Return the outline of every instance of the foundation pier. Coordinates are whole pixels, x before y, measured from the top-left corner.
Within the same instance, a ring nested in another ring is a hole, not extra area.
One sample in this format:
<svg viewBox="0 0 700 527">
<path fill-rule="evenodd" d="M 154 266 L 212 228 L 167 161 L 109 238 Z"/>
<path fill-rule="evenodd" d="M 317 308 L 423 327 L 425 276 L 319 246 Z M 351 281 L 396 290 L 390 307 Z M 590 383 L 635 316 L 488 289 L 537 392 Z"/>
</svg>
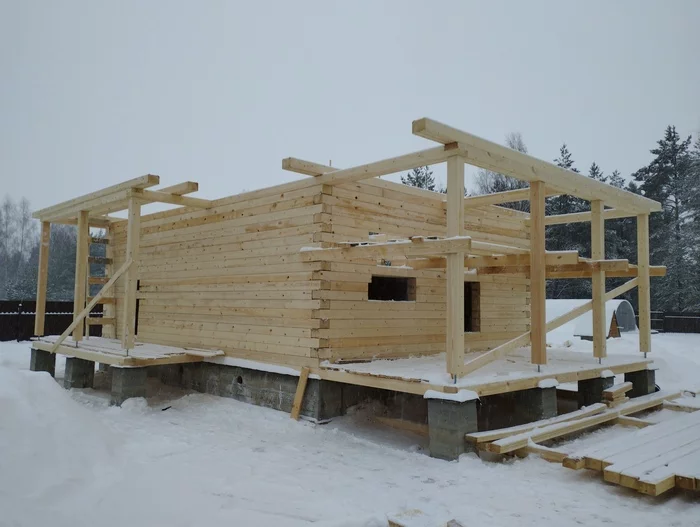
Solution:
<svg viewBox="0 0 700 527">
<path fill-rule="evenodd" d="M 626 373 L 625 374 L 625 382 L 631 382 L 633 385 L 632 389 L 627 394 L 628 397 L 633 398 L 653 393 L 656 391 L 655 370 L 651 370 L 650 369 Z"/>
<path fill-rule="evenodd" d="M 128 398 L 142 397 L 146 397 L 147 367 L 126 368 L 114 366 L 111 369 L 112 373 L 111 388 L 111 404 L 119 406 Z"/>
<path fill-rule="evenodd" d="M 39 371 L 48 372 L 53 377 L 55 377 L 55 369 L 56 355 L 52 353 L 45 351 L 32 348 L 31 350 L 30 365 L 30 371 Z"/>
<path fill-rule="evenodd" d="M 555 383 L 551 387 L 536 388 L 482 397 L 480 407 L 478 412 L 479 430 L 484 431 L 520 425 L 557 416 L 557 397 Z"/>
<path fill-rule="evenodd" d="M 427 391 L 425 397 L 428 401 L 429 451 L 431 457 L 447 460 L 457 460 L 459 456 L 467 451 L 472 451 L 472 447 L 465 442 L 465 434 L 477 431 L 477 398 L 470 395 L 474 392 L 461 391 L 456 394 L 445 394 Z M 458 396 L 450 399 L 440 398 L 443 396 Z M 461 392 L 467 393 L 460 397 Z"/>
<path fill-rule="evenodd" d="M 592 404 L 603 402 L 603 391 L 613 386 L 614 384 L 614 375 L 607 377 L 599 377 L 591 379 L 578 381 L 578 403 L 579 407 L 588 406 Z"/>
<path fill-rule="evenodd" d="M 94 383 L 95 367 L 95 363 L 92 361 L 67 356 L 63 387 L 67 389 L 76 388 L 92 388 Z"/>
</svg>

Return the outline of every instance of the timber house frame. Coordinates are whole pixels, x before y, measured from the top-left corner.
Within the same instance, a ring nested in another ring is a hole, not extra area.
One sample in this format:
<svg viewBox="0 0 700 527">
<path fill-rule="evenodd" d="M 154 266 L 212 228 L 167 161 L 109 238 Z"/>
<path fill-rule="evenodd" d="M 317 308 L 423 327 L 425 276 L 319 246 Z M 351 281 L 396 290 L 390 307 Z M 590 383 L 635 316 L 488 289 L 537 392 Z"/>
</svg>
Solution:
<svg viewBox="0 0 700 527">
<path fill-rule="evenodd" d="M 649 265 L 649 214 L 661 210 L 659 203 L 423 117 L 413 122 L 413 133 L 438 144 L 424 150 L 343 170 L 293 158 L 284 159 L 281 168 L 308 176 L 300 180 L 213 201 L 188 196 L 199 189 L 197 183 L 189 182 L 155 190 L 160 178 L 149 174 L 36 212 L 33 216 L 42 222 L 34 348 L 119 366 L 150 365 L 209 360 L 219 355 L 307 370 L 323 379 L 420 394 L 431 388 L 451 393 L 454 383 L 485 394 L 533 387 L 545 374 L 563 382 L 596 377 L 604 368 L 620 373 L 642 369 L 650 362 L 650 276 L 662 276 L 666 269 Z M 78 225 L 73 323 L 61 336 L 43 336 L 50 230 L 52 223 Z M 638 287 L 640 361 L 606 361 L 605 301 Z M 547 333 L 591 309 L 593 313 L 593 356 L 584 368 L 548 370 Z M 444 382 L 349 371 L 341 366 L 383 358 L 396 359 L 444 353 Z M 546 279 L 577 278 L 592 279 L 592 301 L 548 322 L 545 315 Z M 604 220 L 636 216 L 638 245 L 637 263 L 605 259 Z M 575 222 L 591 222 L 592 255 L 587 259 L 572 251 L 546 251 L 545 226 Z M 528 181 L 530 188 L 465 198 L 465 163 Z M 377 179 L 381 176 L 442 163 L 447 164 L 447 194 L 440 194 Z M 480 369 L 529 346 L 529 357 L 518 366 L 524 373 L 515 384 L 475 377 Z M 592 211 L 558 216 L 545 216 L 545 197 L 564 193 L 590 201 Z M 92 345 L 86 331 L 88 324 L 102 324 L 106 344 Z M 141 205 L 154 202 L 173 204 L 179 208 L 141 216 Z M 530 214 L 503 208 L 499 204 L 525 200 L 530 202 Z M 89 257 L 89 244 L 107 244 L 107 258 Z M 626 284 L 606 292 L 605 277 L 630 277 Z M 89 263 L 105 263 L 107 277 L 89 277 Z M 393 302 L 385 298 L 396 284 L 381 278 L 398 279 L 399 297 Z M 104 304 L 104 318 L 91 318 L 89 314 L 96 304 Z M 106 230 L 104 238 L 90 237 L 90 226 Z M 88 296 L 91 284 L 104 284 L 98 295 Z M 119 210 L 129 211 L 127 220 L 109 216 Z M 465 305 L 474 321 L 465 324 Z"/>
</svg>

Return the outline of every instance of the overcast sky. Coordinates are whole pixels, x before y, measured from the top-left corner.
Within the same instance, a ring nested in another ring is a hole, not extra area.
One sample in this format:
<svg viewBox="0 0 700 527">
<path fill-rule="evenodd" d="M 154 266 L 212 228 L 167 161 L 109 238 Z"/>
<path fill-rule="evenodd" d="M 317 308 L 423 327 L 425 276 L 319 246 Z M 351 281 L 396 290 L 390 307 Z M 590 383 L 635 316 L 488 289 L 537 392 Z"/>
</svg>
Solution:
<svg viewBox="0 0 700 527">
<path fill-rule="evenodd" d="M 215 198 L 288 181 L 298 177 L 281 169 L 281 159 L 290 156 L 346 167 L 433 146 L 430 141 L 411 135 L 411 121 L 426 116 L 501 143 L 509 131 L 520 131 L 532 155 L 551 161 L 564 141 L 568 144 L 579 169 L 586 171 L 594 159 L 607 174 L 617 168 L 626 176 L 650 160 L 649 151 L 670 123 L 684 135 L 700 131 L 700 0 L 633 1 L 387 2 L 81 1 L 0 0 L 0 195 L 27 196 L 36 209 L 147 173 L 159 174 L 164 185 L 190 180 L 199 181 L 201 197 Z"/>
</svg>

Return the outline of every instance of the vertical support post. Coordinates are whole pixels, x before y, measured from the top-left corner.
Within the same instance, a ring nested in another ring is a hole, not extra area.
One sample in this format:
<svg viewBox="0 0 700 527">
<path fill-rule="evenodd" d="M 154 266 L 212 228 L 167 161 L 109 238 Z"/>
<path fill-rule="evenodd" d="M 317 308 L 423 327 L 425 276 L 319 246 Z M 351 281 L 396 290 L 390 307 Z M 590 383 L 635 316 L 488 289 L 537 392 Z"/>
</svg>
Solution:
<svg viewBox="0 0 700 527">
<path fill-rule="evenodd" d="M 103 317 L 113 319 L 115 322 L 114 324 L 106 325 L 102 325 L 102 336 L 106 338 L 116 338 L 116 306 L 114 303 L 107 303 L 103 304 Z M 111 237 L 111 230 L 109 226 L 105 228 L 105 237 L 110 241 L 106 246 L 105 256 L 111 261 L 114 259 L 114 252 Z M 111 277 L 114 271 L 114 266 L 110 263 L 105 265 L 105 276 L 112 278 Z M 113 291 L 111 297 L 115 297 L 116 296 Z"/>
<path fill-rule="evenodd" d="M 546 342 L 546 305 L 545 230 L 545 183 L 541 181 L 532 181 L 530 186 L 530 267 L 531 311 L 531 326 L 530 330 L 531 350 L 531 363 L 540 365 L 547 363 Z"/>
<path fill-rule="evenodd" d="M 637 259 L 638 271 L 638 294 L 639 316 L 639 338 L 640 352 L 645 353 L 651 352 L 651 325 L 649 263 L 649 214 L 642 214 L 637 216 L 637 235 L 638 255 Z"/>
<path fill-rule="evenodd" d="M 606 340 L 608 332 L 606 325 L 605 296 L 605 272 L 601 270 L 594 270 L 592 274 L 592 291 L 593 349 L 594 357 L 601 359 L 606 357 Z M 605 260 L 604 205 L 603 200 L 593 200 L 591 204 L 591 256 L 593 260 Z"/>
<path fill-rule="evenodd" d="M 50 245 L 50 234 L 51 226 L 50 222 L 41 222 L 41 228 L 37 285 L 34 336 L 44 336 L 45 321 L 46 300 L 48 277 L 48 265 Z"/>
<path fill-rule="evenodd" d="M 447 275 L 446 283 L 447 287 L 446 365 L 448 374 L 458 375 L 464 364 L 464 261 L 465 255 L 463 251 L 458 253 L 448 254 L 446 263 Z M 447 158 L 447 228 L 446 233 L 448 237 L 464 235 L 464 184 L 465 162 L 461 156 L 456 155 Z"/>
<path fill-rule="evenodd" d="M 75 281 L 74 290 L 74 319 L 82 312 L 85 307 L 86 301 L 86 290 L 88 263 L 89 241 L 89 234 L 88 211 L 80 211 L 78 218 L 78 227 L 76 245 Z M 72 335 L 73 340 L 77 343 L 83 338 L 85 323 L 82 319 L 79 324 L 74 328 Z"/>
<path fill-rule="evenodd" d="M 140 212 L 141 206 L 140 202 L 133 198 L 129 198 L 127 233 L 126 260 L 132 259 L 133 263 L 127 272 L 125 283 L 124 304 L 122 327 L 122 347 L 127 350 L 133 349 L 135 340 L 135 324 L 136 298 L 140 236 Z"/>
</svg>

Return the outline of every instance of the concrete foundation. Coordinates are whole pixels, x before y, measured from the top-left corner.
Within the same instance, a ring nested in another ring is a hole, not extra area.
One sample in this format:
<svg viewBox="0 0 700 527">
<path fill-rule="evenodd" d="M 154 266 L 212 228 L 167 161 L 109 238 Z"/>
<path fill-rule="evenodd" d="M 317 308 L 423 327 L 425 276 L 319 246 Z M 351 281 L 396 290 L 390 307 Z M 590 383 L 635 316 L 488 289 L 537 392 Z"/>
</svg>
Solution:
<svg viewBox="0 0 700 527">
<path fill-rule="evenodd" d="M 111 404 L 119 406 L 128 398 L 141 397 L 146 397 L 147 367 L 141 367 L 131 368 L 111 367 Z"/>
<path fill-rule="evenodd" d="M 638 397 L 656 392 L 655 374 L 655 370 L 642 370 L 640 371 L 625 373 L 625 382 L 632 382 L 633 386 L 631 390 L 626 395 L 631 398 Z"/>
<path fill-rule="evenodd" d="M 582 381 L 578 381 L 578 401 L 579 407 L 588 406 L 592 404 L 603 402 L 603 390 L 612 387 L 614 383 L 614 376 L 605 378 L 599 377 Z"/>
<path fill-rule="evenodd" d="M 92 388 L 94 383 L 95 367 L 95 362 L 73 357 L 67 357 L 64 379 L 64 388 L 68 389 L 75 388 Z"/>
<path fill-rule="evenodd" d="M 148 368 L 156 371 L 156 376 L 165 384 L 234 399 L 287 412 L 291 411 L 298 380 L 296 376 L 218 364 L 201 362 Z M 347 409 L 363 401 L 382 398 L 382 391 L 364 387 L 309 378 L 302 404 L 301 415 L 322 422 L 344 414 Z"/>
<path fill-rule="evenodd" d="M 48 372 L 53 378 L 55 375 L 55 364 L 56 358 L 55 354 L 45 351 L 32 348 L 31 350 L 30 365 L 30 371 L 39 371 Z"/>
<path fill-rule="evenodd" d="M 473 446 L 467 444 L 464 434 L 477 431 L 477 399 L 464 402 L 459 402 L 441 399 L 428 399 L 427 403 L 429 431 L 429 451 L 431 457 L 447 460 L 454 460 L 467 451 L 473 450 Z"/>
</svg>

